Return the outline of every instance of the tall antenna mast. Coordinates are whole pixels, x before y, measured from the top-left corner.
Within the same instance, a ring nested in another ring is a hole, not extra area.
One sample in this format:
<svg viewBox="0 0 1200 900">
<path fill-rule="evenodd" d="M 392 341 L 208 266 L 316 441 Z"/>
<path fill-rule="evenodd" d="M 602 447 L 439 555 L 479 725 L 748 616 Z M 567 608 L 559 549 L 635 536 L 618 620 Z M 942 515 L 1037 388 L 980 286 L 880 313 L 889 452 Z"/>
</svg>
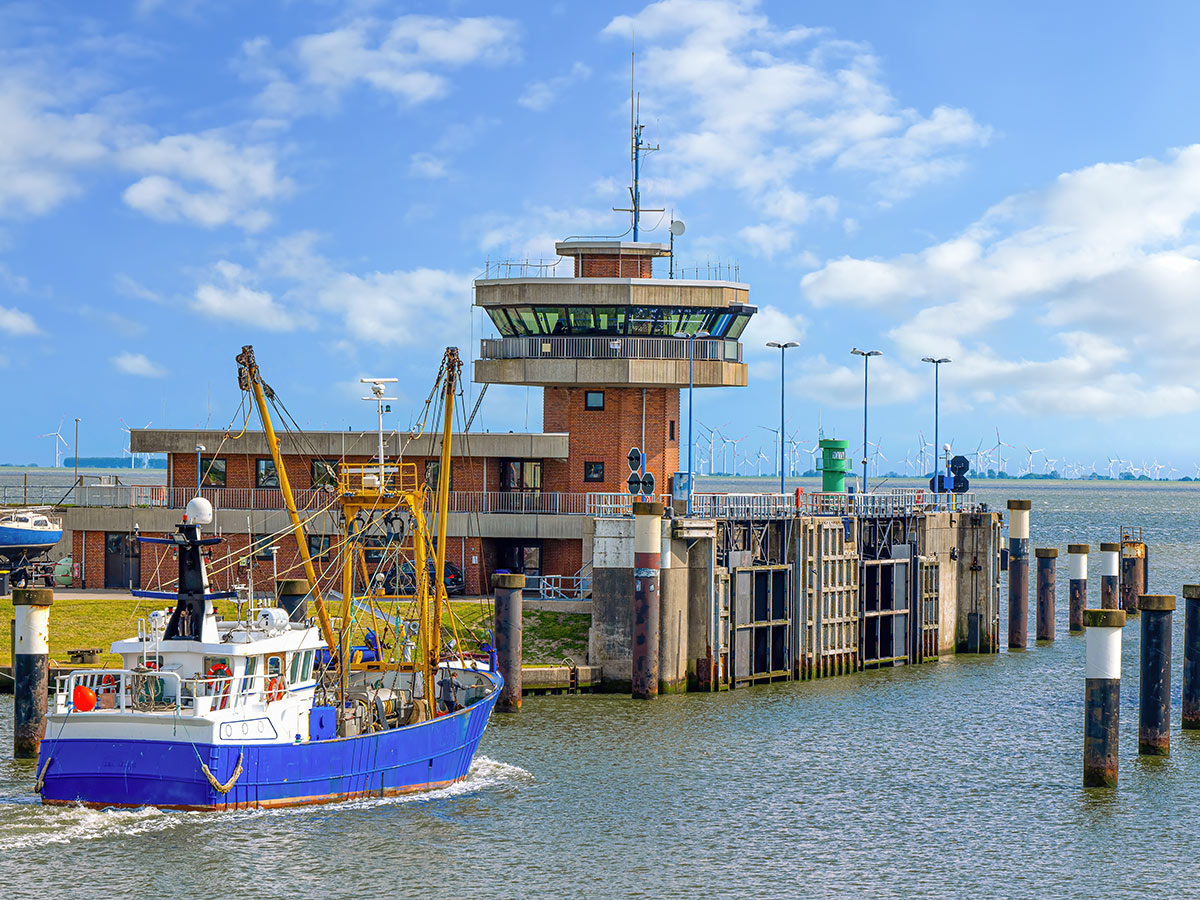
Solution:
<svg viewBox="0 0 1200 900">
<path fill-rule="evenodd" d="M 659 145 L 649 146 L 642 141 L 642 131 L 643 127 L 640 123 L 640 95 L 635 92 L 635 50 L 631 50 L 631 149 L 632 183 L 630 188 L 631 208 L 627 209 L 614 208 L 614 211 L 627 211 L 631 213 L 633 241 L 637 242 L 640 238 L 640 215 L 642 211 L 640 203 L 640 167 L 642 154 L 659 150 Z M 663 212 L 662 208 L 648 211 Z"/>
</svg>

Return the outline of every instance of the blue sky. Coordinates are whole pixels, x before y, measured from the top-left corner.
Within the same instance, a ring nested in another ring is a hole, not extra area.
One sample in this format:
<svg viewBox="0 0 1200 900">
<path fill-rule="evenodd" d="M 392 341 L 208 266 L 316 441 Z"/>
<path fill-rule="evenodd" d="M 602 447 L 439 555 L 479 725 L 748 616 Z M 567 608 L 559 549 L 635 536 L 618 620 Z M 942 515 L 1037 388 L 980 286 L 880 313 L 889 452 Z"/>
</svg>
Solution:
<svg viewBox="0 0 1200 900">
<path fill-rule="evenodd" d="M 102 4 L 22 3 L 0 6 L 0 375 L 8 402 L 0 459 L 49 463 L 52 440 L 38 436 L 80 415 L 81 455 L 115 454 L 126 440 L 120 424 L 224 427 L 239 401 L 233 355 L 252 342 L 266 376 L 306 426 L 370 426 L 359 376 L 401 377 L 400 425 L 423 399 L 445 344 L 469 354 L 490 328 L 471 307 L 471 283 L 489 259 L 552 257 L 555 238 L 623 232 L 628 160 L 629 37 L 635 35 L 646 136 L 663 147 L 647 159 L 644 201 L 686 221 L 680 264 L 736 260 L 761 314 L 746 335 L 750 388 L 697 393 L 697 418 L 767 452 L 778 407 L 779 361 L 760 345 L 771 338 L 802 340 L 788 361 L 789 432 L 810 443 L 817 430 L 860 440 L 862 375 L 852 345 L 884 350 L 872 366 L 871 434 L 896 469 L 932 430 L 932 374 L 922 355 L 953 356 L 942 377 L 942 437 L 963 452 L 1003 440 L 1106 470 L 1109 457 L 1169 463 L 1193 475 L 1200 398 L 1197 213 L 1199 208 L 1197 9 L 1193 4 L 806 4 L 696 0 L 630 3 L 143 2 Z M 525 429 L 526 391 L 491 389 L 480 414 L 484 428 Z M 649 215 L 649 239 L 665 239 L 665 223 Z M 540 399 L 532 392 L 528 427 L 539 428 Z"/>
</svg>

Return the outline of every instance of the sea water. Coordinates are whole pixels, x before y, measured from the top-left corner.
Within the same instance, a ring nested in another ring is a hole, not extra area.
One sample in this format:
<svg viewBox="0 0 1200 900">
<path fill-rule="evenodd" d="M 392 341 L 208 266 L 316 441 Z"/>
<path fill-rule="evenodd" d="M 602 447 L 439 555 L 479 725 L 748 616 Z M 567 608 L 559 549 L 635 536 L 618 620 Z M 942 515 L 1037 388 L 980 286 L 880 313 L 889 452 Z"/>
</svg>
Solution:
<svg viewBox="0 0 1200 900">
<path fill-rule="evenodd" d="M 1089 605 L 1098 606 L 1098 542 L 1118 540 L 1120 525 L 1140 525 L 1149 547 L 1150 590 L 1179 595 L 1183 582 L 1200 582 L 1200 485 L 1021 483 L 978 492 L 997 509 L 1016 496 L 1032 499 L 1031 547 L 1058 547 L 1057 641 L 985 657 L 949 657 L 932 663 L 815 681 L 637 702 L 618 696 L 529 697 L 518 716 L 494 716 L 469 777 L 458 785 L 428 794 L 297 809 L 223 814 L 42 808 L 31 792 L 35 765 L 11 760 L 12 697 L 0 698 L 0 897 L 515 897 L 1100 897 L 1193 896 L 1200 871 L 1200 736 L 1179 731 L 1183 604 L 1175 615 L 1172 753 L 1168 759 L 1139 759 L 1137 752 L 1138 619 L 1125 628 L 1120 738 L 1120 785 L 1115 791 L 1082 788 L 1084 637 L 1067 635 L 1067 542 L 1091 543 Z"/>
</svg>

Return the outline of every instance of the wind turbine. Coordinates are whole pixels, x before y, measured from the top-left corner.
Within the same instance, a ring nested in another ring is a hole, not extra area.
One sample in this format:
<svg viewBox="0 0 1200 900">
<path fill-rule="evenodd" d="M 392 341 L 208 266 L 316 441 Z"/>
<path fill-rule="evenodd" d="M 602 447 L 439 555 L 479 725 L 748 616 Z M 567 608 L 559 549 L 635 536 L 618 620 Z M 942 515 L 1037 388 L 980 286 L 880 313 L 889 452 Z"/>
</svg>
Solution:
<svg viewBox="0 0 1200 900">
<path fill-rule="evenodd" d="M 870 446 L 874 447 L 874 453 L 872 454 L 875 466 L 875 476 L 879 477 L 879 459 L 881 458 L 885 461 L 889 461 L 887 457 L 881 452 L 881 439 L 874 442 L 867 442 Z"/>
<path fill-rule="evenodd" d="M 758 451 L 757 464 L 757 476 L 761 477 L 762 471 L 761 473 L 762 465 L 763 461 L 767 461 L 768 459 L 761 449 Z"/>
<path fill-rule="evenodd" d="M 1027 474 L 1033 474 L 1033 455 L 1039 452 L 1044 452 L 1044 448 L 1032 449 L 1026 445 L 1025 449 L 1027 450 L 1029 455 L 1028 460 L 1028 465 Z"/>
<path fill-rule="evenodd" d="M 39 435 L 42 437 L 51 437 L 55 438 L 54 448 L 55 452 L 55 468 L 61 467 L 61 451 L 60 446 L 69 447 L 69 445 L 65 440 L 61 434 L 61 428 L 66 419 L 63 415 L 57 430 L 55 432 Z"/>
<path fill-rule="evenodd" d="M 123 419 L 119 417 L 123 431 L 130 436 L 129 441 L 129 448 L 127 452 L 129 452 L 131 460 L 131 470 L 135 468 L 135 466 L 137 455 L 132 450 L 131 429 Z M 143 428 L 149 428 L 152 423 L 149 420 Z"/>
</svg>

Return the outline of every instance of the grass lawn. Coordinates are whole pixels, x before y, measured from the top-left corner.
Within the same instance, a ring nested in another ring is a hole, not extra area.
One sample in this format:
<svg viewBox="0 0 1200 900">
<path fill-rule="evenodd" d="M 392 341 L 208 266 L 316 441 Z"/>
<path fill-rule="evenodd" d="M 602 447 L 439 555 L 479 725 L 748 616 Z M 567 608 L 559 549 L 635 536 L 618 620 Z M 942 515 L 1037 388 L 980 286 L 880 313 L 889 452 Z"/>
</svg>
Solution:
<svg viewBox="0 0 1200 900">
<path fill-rule="evenodd" d="M 107 653 L 112 641 L 137 636 L 137 618 L 147 617 L 152 610 L 167 606 L 167 601 L 142 599 L 125 595 L 108 596 L 97 594 L 56 595 L 50 614 L 50 651 L 53 662 L 67 663 L 69 649 L 100 647 L 102 665 L 117 666 L 119 658 Z M 523 651 L 526 664 L 559 663 L 568 653 L 581 661 L 586 655 L 589 615 L 534 611 L 524 613 Z M 462 643 L 470 650 L 476 649 L 491 628 L 492 606 L 490 599 L 454 601 L 450 603 Z M 14 613 L 12 598 L 0 598 L 0 664 L 11 665 L 11 623 Z M 217 606 L 230 614 L 233 608 L 226 602 Z M 380 604 L 383 610 L 394 615 L 392 604 Z M 450 633 L 451 622 L 443 616 L 444 628 Z"/>
</svg>

